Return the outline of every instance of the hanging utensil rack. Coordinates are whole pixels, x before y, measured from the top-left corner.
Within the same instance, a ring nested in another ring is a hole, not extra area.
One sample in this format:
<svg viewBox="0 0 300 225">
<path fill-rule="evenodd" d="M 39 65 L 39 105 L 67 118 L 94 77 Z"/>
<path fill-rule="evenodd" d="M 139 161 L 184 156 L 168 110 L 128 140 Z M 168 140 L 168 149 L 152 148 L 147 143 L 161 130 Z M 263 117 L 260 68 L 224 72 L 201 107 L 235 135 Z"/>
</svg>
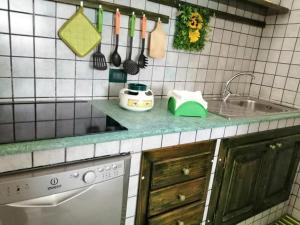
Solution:
<svg viewBox="0 0 300 225">
<path fill-rule="evenodd" d="M 117 4 L 105 2 L 106 1 L 90 0 L 84 0 L 84 7 L 98 9 L 99 5 L 101 5 L 104 11 L 115 13 L 116 9 L 118 8 L 122 14 L 122 15 L 126 15 L 130 16 L 134 11 L 137 17 L 142 18 L 144 13 L 145 14 L 146 14 L 148 20 L 157 21 L 159 17 L 160 19 L 163 23 L 169 23 L 169 16 L 164 15 L 147 11 L 135 8 Z M 81 0 L 47 0 L 49 1 L 67 4 L 73 5 L 80 6 L 81 2 Z"/>
<path fill-rule="evenodd" d="M 226 20 L 231 20 L 229 21 L 237 22 L 260 27 L 264 27 L 266 26 L 266 22 L 240 16 L 225 12 L 198 5 L 192 4 L 190 3 L 177 0 L 147 0 L 149 1 L 166 5 L 179 8 L 180 4 L 187 4 L 191 5 L 195 7 L 200 7 L 205 8 L 211 10 L 216 17 L 219 18 Z"/>
</svg>

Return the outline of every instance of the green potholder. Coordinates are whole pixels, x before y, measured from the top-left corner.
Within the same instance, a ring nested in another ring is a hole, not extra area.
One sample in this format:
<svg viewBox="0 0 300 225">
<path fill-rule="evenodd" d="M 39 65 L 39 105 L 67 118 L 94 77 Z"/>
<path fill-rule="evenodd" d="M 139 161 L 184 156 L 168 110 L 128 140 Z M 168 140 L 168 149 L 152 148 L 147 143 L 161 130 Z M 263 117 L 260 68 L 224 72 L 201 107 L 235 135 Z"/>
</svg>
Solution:
<svg viewBox="0 0 300 225">
<path fill-rule="evenodd" d="M 81 57 L 85 56 L 97 46 L 101 39 L 100 35 L 94 26 L 84 14 L 83 11 L 83 7 L 80 7 L 74 15 L 66 22 L 63 25 L 59 30 L 58 33 L 59 36 L 66 45 L 77 55 Z"/>
</svg>

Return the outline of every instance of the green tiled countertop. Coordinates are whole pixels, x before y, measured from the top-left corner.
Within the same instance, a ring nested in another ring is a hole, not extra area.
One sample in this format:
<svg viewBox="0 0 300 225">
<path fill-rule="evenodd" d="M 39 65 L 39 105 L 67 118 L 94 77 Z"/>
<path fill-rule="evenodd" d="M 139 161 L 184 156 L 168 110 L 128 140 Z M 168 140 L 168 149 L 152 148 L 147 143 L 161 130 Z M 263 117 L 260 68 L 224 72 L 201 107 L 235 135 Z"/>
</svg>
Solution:
<svg viewBox="0 0 300 225">
<path fill-rule="evenodd" d="M 47 150 L 97 143 L 134 138 L 150 136 L 163 134 L 198 130 L 202 129 L 220 127 L 244 124 L 267 121 L 300 117 L 300 112 L 287 113 L 274 115 L 246 118 L 233 119 L 229 120 L 214 114 L 209 113 L 207 118 L 176 117 L 167 111 L 167 100 L 163 99 L 164 100 L 156 100 L 155 106 L 151 111 L 145 112 L 132 112 L 120 108 L 118 104 L 118 100 L 100 100 L 92 101 L 92 104 L 103 112 L 116 120 L 124 126 L 128 128 L 128 131 L 122 131 L 89 135 L 74 137 L 70 137 L 46 140 L 27 142 L 12 144 L 4 144 L 0 145 L 0 155 L 14 154 L 30 152 L 38 150 Z"/>
</svg>

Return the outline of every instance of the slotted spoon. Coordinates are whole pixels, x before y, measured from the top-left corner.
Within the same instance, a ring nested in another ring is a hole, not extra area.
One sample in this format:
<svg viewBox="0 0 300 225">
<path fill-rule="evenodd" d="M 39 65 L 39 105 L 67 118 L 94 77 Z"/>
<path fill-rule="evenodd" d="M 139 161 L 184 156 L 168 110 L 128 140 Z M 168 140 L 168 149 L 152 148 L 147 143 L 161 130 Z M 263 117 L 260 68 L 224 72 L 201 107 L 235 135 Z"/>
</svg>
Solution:
<svg viewBox="0 0 300 225">
<path fill-rule="evenodd" d="M 145 45 L 146 33 L 147 19 L 144 13 L 142 21 L 142 47 L 138 61 L 138 64 L 140 68 L 143 68 L 147 67 L 148 63 L 148 59 L 144 54 Z"/>
<path fill-rule="evenodd" d="M 97 48 L 97 50 L 93 55 L 93 65 L 95 69 L 100 70 L 105 70 L 107 69 L 107 65 L 106 60 L 104 55 L 101 51 L 101 40 Z M 100 34 L 102 40 L 102 36 L 103 18 L 103 10 L 101 6 L 99 6 L 98 15 L 98 31 Z"/>
<path fill-rule="evenodd" d="M 127 60 L 123 63 L 124 71 L 128 73 L 128 74 L 135 75 L 139 73 L 139 67 L 137 63 L 131 59 L 132 54 L 133 40 L 135 29 L 135 25 L 136 17 L 134 13 L 134 11 L 130 19 L 130 41 L 129 54 Z"/>
</svg>

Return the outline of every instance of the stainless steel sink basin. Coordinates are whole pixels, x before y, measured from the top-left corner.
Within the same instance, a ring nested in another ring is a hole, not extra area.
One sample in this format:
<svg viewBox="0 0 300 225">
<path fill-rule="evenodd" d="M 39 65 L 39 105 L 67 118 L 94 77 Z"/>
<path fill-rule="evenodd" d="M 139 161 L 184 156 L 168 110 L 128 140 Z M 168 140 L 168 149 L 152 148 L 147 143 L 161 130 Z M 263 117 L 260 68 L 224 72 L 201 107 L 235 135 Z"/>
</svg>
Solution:
<svg viewBox="0 0 300 225">
<path fill-rule="evenodd" d="M 276 104 L 266 101 L 258 99 L 251 98 L 245 97 L 233 97 L 224 102 L 221 98 L 208 99 L 208 111 L 222 116 L 228 118 L 236 118 L 249 117 L 280 113 L 297 111 L 297 109 L 292 108 Z"/>
</svg>

